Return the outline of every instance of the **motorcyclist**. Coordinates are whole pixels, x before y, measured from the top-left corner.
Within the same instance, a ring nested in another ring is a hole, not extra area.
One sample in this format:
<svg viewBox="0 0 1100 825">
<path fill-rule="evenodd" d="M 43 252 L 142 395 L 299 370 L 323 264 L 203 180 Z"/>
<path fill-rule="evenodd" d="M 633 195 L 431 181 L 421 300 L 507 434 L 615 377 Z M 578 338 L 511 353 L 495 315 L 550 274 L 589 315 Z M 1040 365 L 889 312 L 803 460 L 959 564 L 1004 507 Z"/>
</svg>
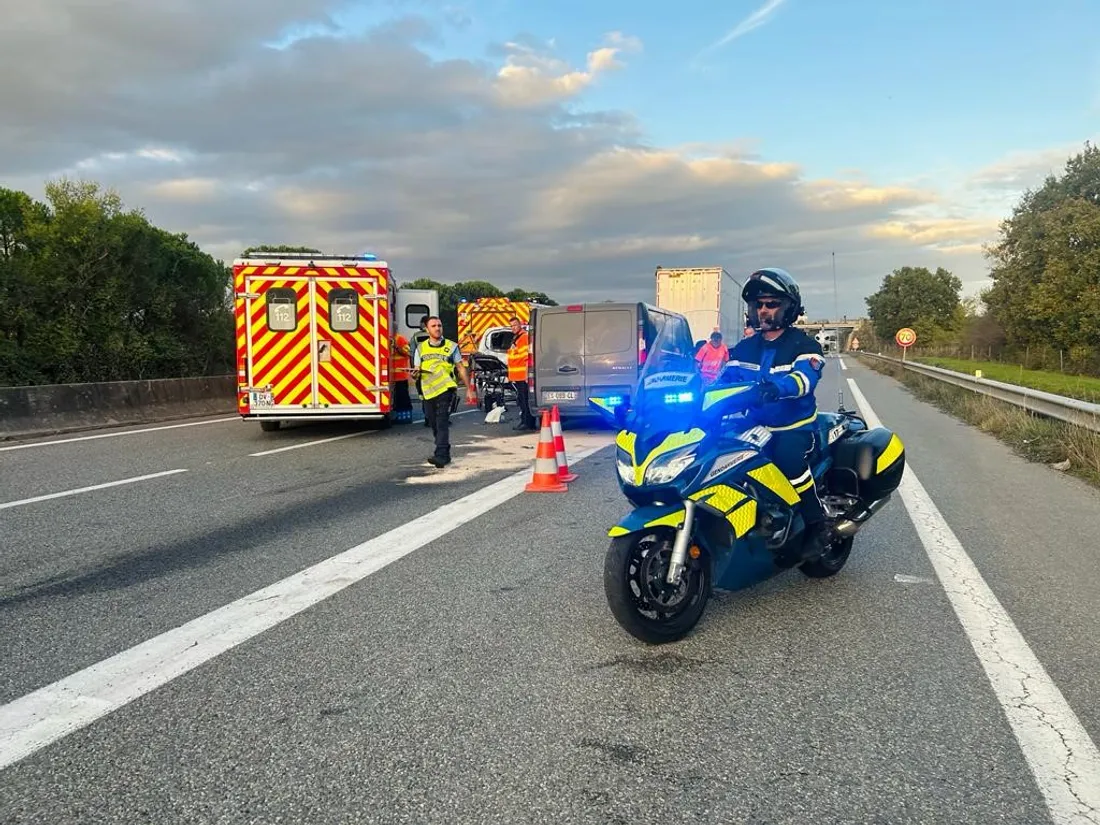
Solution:
<svg viewBox="0 0 1100 825">
<path fill-rule="evenodd" d="M 819 342 L 792 326 L 803 312 L 800 290 L 794 278 L 783 269 L 768 267 L 752 272 L 741 294 L 748 308 L 749 322 L 756 334 L 741 340 L 731 351 L 723 381 L 742 382 L 757 381 L 758 406 L 750 412 L 753 421 L 768 428 L 773 434 L 767 448 L 773 461 L 789 480 L 800 496 L 800 507 L 806 527 L 803 549 L 806 558 L 818 555 L 825 550 L 828 542 L 824 514 L 808 459 L 815 446 L 814 424 L 817 414 L 815 391 L 826 363 Z"/>
</svg>

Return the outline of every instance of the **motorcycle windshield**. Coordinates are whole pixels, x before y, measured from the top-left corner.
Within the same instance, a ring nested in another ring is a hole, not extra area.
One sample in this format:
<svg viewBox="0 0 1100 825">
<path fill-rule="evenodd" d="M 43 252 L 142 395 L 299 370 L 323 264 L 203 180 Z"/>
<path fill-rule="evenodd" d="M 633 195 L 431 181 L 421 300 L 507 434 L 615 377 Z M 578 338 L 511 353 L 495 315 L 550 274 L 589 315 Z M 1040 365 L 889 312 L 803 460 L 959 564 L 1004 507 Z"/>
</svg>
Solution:
<svg viewBox="0 0 1100 825">
<path fill-rule="evenodd" d="M 644 436 L 690 429 L 698 419 L 702 408 L 704 384 L 691 340 L 676 324 L 666 323 L 650 345 L 634 391 L 632 409 L 633 429 Z"/>
</svg>

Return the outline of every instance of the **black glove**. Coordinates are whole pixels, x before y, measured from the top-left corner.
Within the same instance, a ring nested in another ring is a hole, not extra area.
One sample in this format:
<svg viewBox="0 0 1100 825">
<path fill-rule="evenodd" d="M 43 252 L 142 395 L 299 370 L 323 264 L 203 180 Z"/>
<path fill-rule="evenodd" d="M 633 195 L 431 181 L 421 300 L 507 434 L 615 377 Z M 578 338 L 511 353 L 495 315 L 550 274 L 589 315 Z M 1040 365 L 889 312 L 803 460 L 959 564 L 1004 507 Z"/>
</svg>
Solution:
<svg viewBox="0 0 1100 825">
<path fill-rule="evenodd" d="M 764 403 L 770 403 L 779 400 L 780 394 L 780 389 L 775 383 L 766 380 L 761 382 L 757 385 L 760 399 Z"/>
</svg>

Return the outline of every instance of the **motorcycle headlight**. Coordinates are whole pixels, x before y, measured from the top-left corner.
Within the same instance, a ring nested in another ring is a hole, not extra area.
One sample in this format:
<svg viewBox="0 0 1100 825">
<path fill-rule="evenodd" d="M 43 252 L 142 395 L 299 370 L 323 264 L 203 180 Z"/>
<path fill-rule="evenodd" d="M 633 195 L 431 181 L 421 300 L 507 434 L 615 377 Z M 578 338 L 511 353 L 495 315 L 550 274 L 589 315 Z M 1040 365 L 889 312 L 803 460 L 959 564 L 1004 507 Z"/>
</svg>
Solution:
<svg viewBox="0 0 1100 825">
<path fill-rule="evenodd" d="M 695 454 L 694 447 L 662 456 L 653 461 L 646 470 L 643 481 L 647 484 L 668 484 L 695 461 Z"/>
<path fill-rule="evenodd" d="M 617 448 L 616 455 L 616 464 L 619 475 L 623 482 L 632 485 L 634 482 L 634 471 L 632 458 L 628 452 L 621 448 Z"/>
</svg>

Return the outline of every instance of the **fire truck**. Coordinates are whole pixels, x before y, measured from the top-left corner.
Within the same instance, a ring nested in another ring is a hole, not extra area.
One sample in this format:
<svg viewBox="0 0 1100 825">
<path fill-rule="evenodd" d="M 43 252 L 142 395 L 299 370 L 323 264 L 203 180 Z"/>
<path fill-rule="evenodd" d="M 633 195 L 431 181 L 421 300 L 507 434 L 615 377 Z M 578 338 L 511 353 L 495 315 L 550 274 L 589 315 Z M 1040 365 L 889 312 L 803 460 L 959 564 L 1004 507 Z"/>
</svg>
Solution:
<svg viewBox="0 0 1100 825">
<path fill-rule="evenodd" d="M 389 264 L 370 254 L 346 256 L 303 253 L 258 253 L 233 262 L 238 400 L 238 412 L 243 419 L 256 419 L 265 431 L 278 430 L 282 421 L 356 419 L 373 420 L 389 426 L 393 407 L 393 368 L 394 340 L 399 333 L 412 343 L 425 316 L 438 314 L 439 299 L 437 290 L 397 289 Z"/>
<path fill-rule="evenodd" d="M 516 316 L 525 326 L 529 324 L 533 304 L 526 301 L 515 301 L 501 297 L 483 297 L 473 301 L 462 301 L 457 306 L 457 338 L 462 354 L 468 359 L 476 352 L 492 355 L 506 363 L 507 351 L 512 342 L 510 319 Z"/>
</svg>

